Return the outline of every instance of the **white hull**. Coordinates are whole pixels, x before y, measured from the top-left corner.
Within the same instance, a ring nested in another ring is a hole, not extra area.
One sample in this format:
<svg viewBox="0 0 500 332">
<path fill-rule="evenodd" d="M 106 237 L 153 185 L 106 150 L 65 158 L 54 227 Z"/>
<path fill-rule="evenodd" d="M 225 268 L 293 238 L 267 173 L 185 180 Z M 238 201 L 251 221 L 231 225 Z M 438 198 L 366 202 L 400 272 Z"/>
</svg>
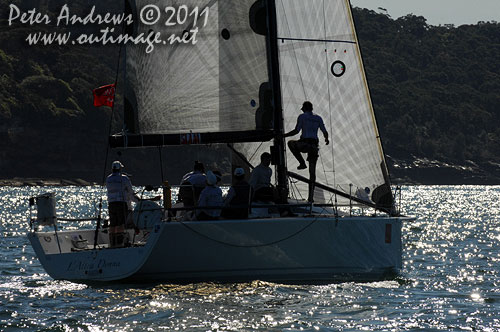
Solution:
<svg viewBox="0 0 500 332">
<path fill-rule="evenodd" d="M 88 281 L 132 280 L 138 282 L 160 281 L 165 282 L 184 282 L 207 281 L 240 282 L 254 280 L 263 280 L 292 283 L 309 282 L 319 283 L 346 280 L 378 280 L 399 272 L 402 266 L 401 218 L 377 217 L 342 217 L 337 219 L 330 217 L 294 218 L 281 218 L 184 222 L 163 222 L 155 225 L 144 245 L 126 248 L 93 250 L 71 251 L 71 235 L 79 234 L 93 243 L 93 231 L 78 231 L 58 232 L 61 248 L 60 254 L 55 233 L 30 233 L 29 238 L 42 264 L 50 276 L 56 279 Z M 100 243 L 106 242 L 106 234 L 99 233 Z"/>
</svg>

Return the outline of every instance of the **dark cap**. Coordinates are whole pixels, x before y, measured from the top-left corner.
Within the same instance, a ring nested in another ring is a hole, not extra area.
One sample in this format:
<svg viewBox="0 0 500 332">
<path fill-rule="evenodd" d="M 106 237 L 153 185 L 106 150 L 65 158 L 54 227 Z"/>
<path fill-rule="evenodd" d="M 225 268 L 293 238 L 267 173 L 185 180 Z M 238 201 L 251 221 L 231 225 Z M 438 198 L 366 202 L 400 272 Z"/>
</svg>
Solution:
<svg viewBox="0 0 500 332">
<path fill-rule="evenodd" d="M 205 171 L 204 166 L 204 164 L 198 161 L 195 161 L 194 165 L 194 169 L 195 171 L 199 171 L 203 172 Z"/>
<path fill-rule="evenodd" d="M 313 106 L 311 102 L 307 101 L 305 101 L 302 106 L 301 110 L 307 111 L 311 111 L 313 110 Z"/>
</svg>

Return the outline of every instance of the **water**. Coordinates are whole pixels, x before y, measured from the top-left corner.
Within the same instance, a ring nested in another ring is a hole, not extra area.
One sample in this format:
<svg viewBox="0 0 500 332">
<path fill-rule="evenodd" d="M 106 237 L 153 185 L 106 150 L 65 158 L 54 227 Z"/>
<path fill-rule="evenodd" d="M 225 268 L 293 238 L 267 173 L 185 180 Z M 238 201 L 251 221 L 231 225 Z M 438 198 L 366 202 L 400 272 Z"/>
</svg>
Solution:
<svg viewBox="0 0 500 332">
<path fill-rule="evenodd" d="M 404 226 L 404 268 L 401 276 L 395 280 L 369 283 L 347 283 L 317 286 L 304 285 L 288 286 L 257 281 L 246 284 L 195 284 L 183 286 L 164 284 L 138 286 L 121 284 L 89 285 L 53 280 L 44 272 L 25 236 L 27 229 L 27 197 L 42 192 L 40 188 L 0 188 L 0 331 L 281 331 L 404 331 L 408 330 L 437 331 L 500 331 L 500 187 L 472 186 L 418 186 L 403 188 L 403 213 L 417 216 L 417 220 Z M 69 187 L 42 189 L 57 192 L 59 210 L 74 217 L 86 217 L 95 215 L 97 199 L 102 193 L 99 187 L 87 188 Z M 83 224 L 91 228 L 92 222 Z"/>
</svg>

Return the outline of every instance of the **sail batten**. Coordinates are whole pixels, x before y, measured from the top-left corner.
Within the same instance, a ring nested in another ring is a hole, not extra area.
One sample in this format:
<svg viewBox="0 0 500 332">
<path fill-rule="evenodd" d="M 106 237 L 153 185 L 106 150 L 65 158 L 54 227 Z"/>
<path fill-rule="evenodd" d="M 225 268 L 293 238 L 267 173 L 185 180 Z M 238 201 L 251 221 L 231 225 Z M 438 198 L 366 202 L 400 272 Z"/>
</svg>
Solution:
<svg viewBox="0 0 500 332">
<path fill-rule="evenodd" d="M 219 132 L 195 133 L 171 134 L 126 134 L 128 135 L 119 134 L 110 136 L 109 143 L 112 148 L 154 147 L 161 146 L 194 145 L 202 145 L 220 143 L 260 142 L 270 141 L 275 136 L 274 131 L 268 130 L 260 130 L 256 131 Z"/>
<path fill-rule="evenodd" d="M 342 43 L 353 44 L 357 44 L 357 42 L 355 41 L 345 40 L 341 40 L 321 39 L 301 38 L 282 37 L 278 37 L 278 40 L 287 41 L 297 41 L 314 42 L 333 43 Z"/>
</svg>

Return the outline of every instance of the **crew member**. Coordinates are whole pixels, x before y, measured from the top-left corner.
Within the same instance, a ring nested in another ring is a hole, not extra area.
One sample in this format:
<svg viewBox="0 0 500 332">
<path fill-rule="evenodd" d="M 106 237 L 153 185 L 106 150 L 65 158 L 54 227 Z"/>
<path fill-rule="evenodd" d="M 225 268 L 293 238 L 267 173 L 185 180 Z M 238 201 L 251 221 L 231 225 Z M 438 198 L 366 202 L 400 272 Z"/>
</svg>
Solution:
<svg viewBox="0 0 500 332">
<path fill-rule="evenodd" d="M 252 188 L 254 194 L 253 197 L 253 201 L 273 201 L 274 197 L 274 191 L 271 182 L 272 170 L 269 166 L 271 163 L 271 154 L 267 152 L 263 152 L 260 158 L 262 162 L 252 171 L 249 183 Z"/>
<path fill-rule="evenodd" d="M 301 153 L 308 153 L 307 161 L 309 162 L 309 190 L 308 201 L 313 203 L 315 180 L 316 182 L 316 165 L 318 157 L 319 148 L 318 129 L 322 131 L 325 140 L 325 144 L 329 145 L 328 133 L 325 127 L 323 120 L 320 115 L 313 114 L 313 106 L 311 102 L 305 101 L 302 107 L 303 114 L 299 115 L 295 129 L 285 134 L 285 137 L 293 136 L 301 132 L 300 140 L 292 140 L 287 143 L 290 150 L 299 162 L 297 169 L 301 170 L 307 168 L 307 166 Z"/>
<path fill-rule="evenodd" d="M 250 198 L 250 192 L 251 192 L 249 183 L 245 179 L 245 172 L 243 168 L 236 168 L 234 172 L 234 183 L 230 188 L 227 195 L 224 200 L 224 206 L 226 207 L 223 211 L 222 215 L 226 218 L 237 219 L 247 219 L 248 217 Z"/>
<path fill-rule="evenodd" d="M 129 212 L 132 208 L 132 201 L 138 202 L 138 198 L 133 191 L 131 182 L 127 175 L 121 173 L 121 169 L 124 167 L 119 160 L 112 163 L 112 173 L 107 177 L 106 182 L 108 201 L 108 206 L 110 223 L 109 232 L 109 239 L 110 247 L 120 247 L 124 245 L 125 235 L 125 225 Z"/>
<path fill-rule="evenodd" d="M 213 171 L 208 171 L 206 175 L 206 186 L 201 192 L 198 203 L 198 206 L 203 207 L 222 207 L 223 203 L 222 196 L 222 190 L 216 185 L 217 181 L 216 176 L 211 172 Z M 198 210 L 196 214 L 198 220 L 217 220 L 221 213 L 221 209 L 207 209 L 205 210 Z"/>
<path fill-rule="evenodd" d="M 191 207 L 195 205 L 199 198 L 199 196 L 206 184 L 206 178 L 204 164 L 195 160 L 194 166 L 192 171 L 184 175 L 181 181 L 181 186 L 179 192 L 179 200 L 182 201 L 185 207 Z"/>
</svg>

